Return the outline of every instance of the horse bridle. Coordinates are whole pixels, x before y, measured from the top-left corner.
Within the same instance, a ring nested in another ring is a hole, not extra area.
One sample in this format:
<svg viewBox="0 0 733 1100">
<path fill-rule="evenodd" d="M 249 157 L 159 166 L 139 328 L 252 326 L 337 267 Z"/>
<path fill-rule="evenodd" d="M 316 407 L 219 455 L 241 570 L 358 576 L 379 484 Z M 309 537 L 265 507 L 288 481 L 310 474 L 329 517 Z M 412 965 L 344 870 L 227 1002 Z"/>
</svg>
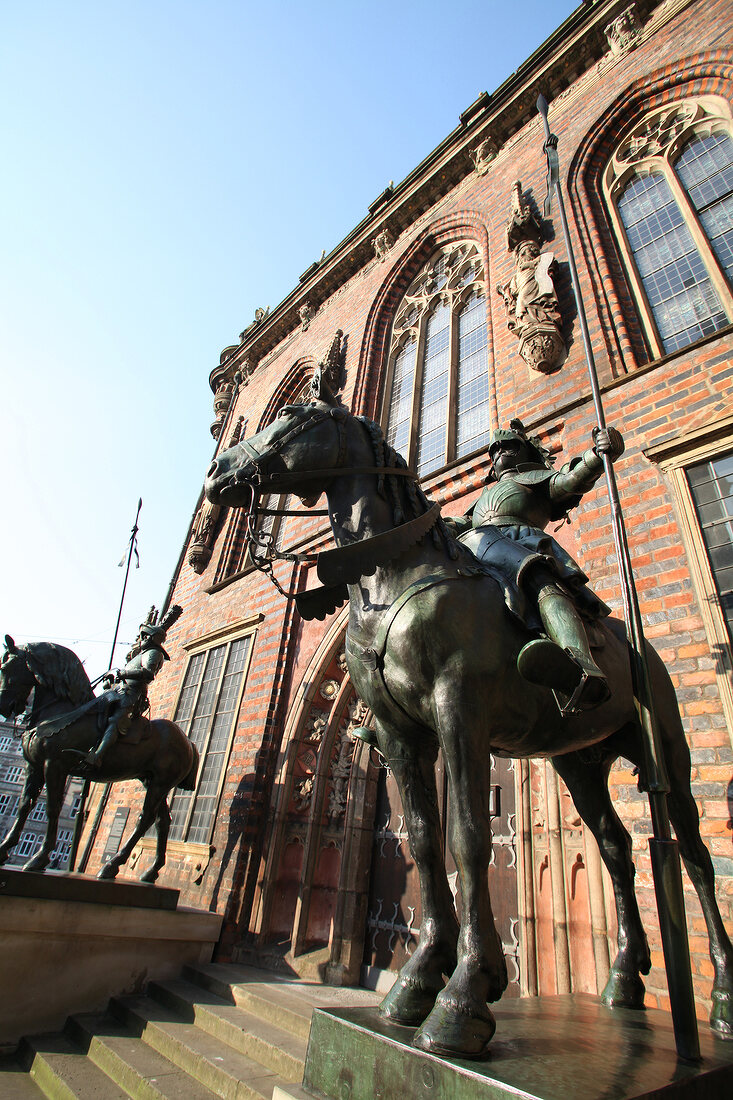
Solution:
<svg viewBox="0 0 733 1100">
<path fill-rule="evenodd" d="M 345 422 L 349 414 L 344 408 L 332 407 L 325 410 L 315 408 L 312 414 L 286 431 L 265 452 L 258 452 L 248 440 L 241 440 L 237 445 L 247 457 L 249 466 L 254 468 L 254 474 L 248 473 L 246 477 L 235 476 L 235 483 L 246 483 L 251 492 L 250 503 L 246 506 L 244 536 L 249 548 L 251 561 L 254 567 L 265 574 L 283 596 L 292 597 L 298 594 L 283 590 L 273 572 L 273 561 L 284 560 L 300 563 L 318 561 L 318 555 L 279 551 L 274 547 L 274 534 L 256 530 L 257 518 L 264 515 L 297 515 L 310 517 L 329 514 L 328 509 L 266 509 L 257 507 L 257 501 L 263 493 L 287 491 L 289 486 L 308 480 L 337 475 L 350 475 L 401 476 L 417 482 L 420 478 L 408 467 L 386 466 L 347 466 Z M 268 470 L 269 463 L 294 439 L 304 432 L 331 418 L 335 422 L 338 432 L 338 451 L 335 464 L 331 467 L 293 473 Z"/>
</svg>

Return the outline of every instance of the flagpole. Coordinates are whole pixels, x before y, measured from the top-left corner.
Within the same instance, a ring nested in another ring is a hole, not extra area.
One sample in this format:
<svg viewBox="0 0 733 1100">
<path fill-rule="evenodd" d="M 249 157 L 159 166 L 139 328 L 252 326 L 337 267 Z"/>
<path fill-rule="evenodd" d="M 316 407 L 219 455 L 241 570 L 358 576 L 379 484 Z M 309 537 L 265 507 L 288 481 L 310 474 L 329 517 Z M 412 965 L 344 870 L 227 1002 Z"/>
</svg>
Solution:
<svg viewBox="0 0 733 1100">
<path fill-rule="evenodd" d="M 142 498 L 139 498 L 135 520 L 131 531 L 127 555 L 125 574 L 107 672 L 112 669 L 133 554 L 137 555 L 137 536 L 139 529 L 138 522 L 142 506 Z M 75 822 L 70 858 L 69 869 L 73 871 L 82 832 L 86 802 L 88 797 L 91 783 L 90 778 L 85 778 L 82 787 L 79 806 Z M 97 832 L 99 824 L 107 802 L 111 785 L 107 783 L 103 789 L 88 840 L 79 862 L 78 872 L 82 873 L 86 867 Z"/>
<path fill-rule="evenodd" d="M 642 731 L 643 789 L 648 793 L 653 834 L 649 840 L 651 861 L 677 1052 L 680 1057 L 697 1061 L 700 1055 L 678 843 L 672 838 L 667 801 L 669 785 L 655 712 L 643 625 L 614 468 L 609 454 L 601 453 L 611 510 L 611 519 L 627 628 L 627 636 L 636 709 Z M 545 216 L 549 216 L 552 193 L 556 194 L 598 428 L 604 431 L 606 424 L 599 383 L 562 194 L 557 151 L 558 137 L 550 132 L 547 100 L 540 93 L 536 106 L 543 120 L 548 171 Z"/>
</svg>

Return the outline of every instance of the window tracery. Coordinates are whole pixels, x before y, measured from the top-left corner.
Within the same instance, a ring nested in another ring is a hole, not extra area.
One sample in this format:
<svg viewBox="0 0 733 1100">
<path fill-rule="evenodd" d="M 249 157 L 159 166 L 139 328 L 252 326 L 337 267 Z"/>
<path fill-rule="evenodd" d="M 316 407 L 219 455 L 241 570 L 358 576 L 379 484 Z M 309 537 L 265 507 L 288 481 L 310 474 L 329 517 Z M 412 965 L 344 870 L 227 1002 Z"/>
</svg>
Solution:
<svg viewBox="0 0 733 1100">
<path fill-rule="evenodd" d="M 463 457 L 487 444 L 489 432 L 488 413 L 489 396 L 484 269 L 478 250 L 473 242 L 463 241 L 445 246 L 433 255 L 409 286 L 398 307 L 393 324 L 384 410 L 387 441 L 424 477 L 455 459 Z"/>
<path fill-rule="evenodd" d="M 656 355 L 671 353 L 723 328 L 733 320 L 733 139 L 730 113 L 723 101 L 711 96 L 680 101 L 652 111 L 620 142 L 605 171 L 604 187 L 615 229 L 649 338 Z"/>
</svg>

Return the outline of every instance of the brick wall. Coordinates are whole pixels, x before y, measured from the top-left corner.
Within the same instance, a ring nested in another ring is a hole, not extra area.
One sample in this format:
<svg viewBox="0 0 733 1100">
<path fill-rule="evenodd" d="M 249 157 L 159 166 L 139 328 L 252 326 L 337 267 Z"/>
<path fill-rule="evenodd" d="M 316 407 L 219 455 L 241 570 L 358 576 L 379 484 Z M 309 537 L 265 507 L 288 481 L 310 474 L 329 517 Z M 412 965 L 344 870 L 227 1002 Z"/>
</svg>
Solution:
<svg viewBox="0 0 733 1100">
<path fill-rule="evenodd" d="M 703 91 L 730 96 L 729 70 L 723 60 L 730 42 L 728 2 L 677 4 L 678 13 L 649 39 L 614 61 L 609 55 L 576 79 L 551 105 L 551 126 L 556 133 L 582 287 L 609 422 L 623 430 L 628 448 L 617 469 L 646 630 L 673 677 L 692 754 L 694 795 L 700 811 L 702 833 L 713 855 L 725 920 L 733 917 L 733 866 L 724 790 L 733 770 L 731 737 L 718 691 L 714 658 L 696 594 L 668 475 L 643 453 L 661 440 L 728 415 L 733 406 L 730 330 L 656 362 L 651 360 L 598 192 L 598 172 L 612 140 L 645 104 Z M 568 358 L 558 374 L 533 374 L 519 358 L 496 287 L 513 273 L 505 239 L 511 189 L 518 178 L 534 207 L 541 208 L 546 188 L 540 119 L 535 116 L 505 142 L 484 177 L 471 171 L 404 228 L 384 261 L 369 260 L 320 305 L 306 332 L 295 326 L 260 362 L 242 390 L 220 437 L 223 447 L 238 415 L 247 418 L 249 435 L 256 431 L 277 393 L 326 351 L 337 327 L 347 340 L 345 401 L 356 412 L 379 415 L 391 318 L 402 292 L 433 250 L 445 240 L 471 238 L 479 247 L 487 274 L 487 316 L 493 419 L 503 425 L 514 415 L 542 434 L 564 461 L 588 447 L 594 420 L 579 329 L 571 299 L 565 247 L 557 214 L 553 211 L 551 248 L 559 261 L 558 289 L 562 302 Z M 222 956 L 247 933 L 261 859 L 274 771 L 285 724 L 309 662 L 330 624 L 304 623 L 264 577 L 254 572 L 210 592 L 224 540 L 220 533 L 210 564 L 200 577 L 184 561 L 172 596 L 186 611 L 169 638 L 171 659 L 152 691 L 154 714 L 172 717 L 187 658 L 184 645 L 257 612 L 261 614 L 214 833 L 212 857 L 174 845 L 161 881 L 179 884 L 186 904 L 215 908 L 227 916 Z M 647 983 L 651 1002 L 665 1003 L 665 987 L 646 841 L 651 832 L 647 804 L 627 766 L 621 762 L 612 775 L 612 795 L 633 838 L 640 906 L 654 946 L 654 968 Z M 584 565 L 597 592 L 616 609 L 621 608 L 604 488 L 596 487 L 558 536 Z M 449 513 L 462 512 L 477 494 L 486 470 L 485 454 L 450 466 L 427 486 Z M 687 885 L 696 994 L 706 1003 L 711 971 L 699 903 Z M 327 543 L 323 521 L 290 519 L 285 542 L 317 550 Z M 284 587 L 304 588 L 316 583 L 308 568 L 283 563 L 275 571 Z M 119 785 L 109 802 L 102 833 L 112 820 L 116 804 L 138 801 L 128 785 Z"/>
</svg>

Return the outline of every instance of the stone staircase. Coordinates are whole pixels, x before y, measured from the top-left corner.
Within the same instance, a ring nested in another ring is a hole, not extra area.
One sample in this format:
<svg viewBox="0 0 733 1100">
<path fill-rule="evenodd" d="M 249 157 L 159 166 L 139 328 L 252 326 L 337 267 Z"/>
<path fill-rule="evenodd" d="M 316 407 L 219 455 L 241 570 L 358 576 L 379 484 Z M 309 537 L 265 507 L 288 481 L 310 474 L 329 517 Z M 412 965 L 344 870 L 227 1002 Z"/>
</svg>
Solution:
<svg viewBox="0 0 733 1100">
<path fill-rule="evenodd" d="M 300 1092 L 312 1012 L 315 1007 L 343 1007 L 376 1004 L 379 996 L 361 989 L 343 989 L 306 982 L 247 967 L 211 964 L 185 967 L 179 980 L 150 982 L 145 996 L 113 997 L 105 1013 L 71 1015 L 62 1033 L 25 1038 L 14 1056 L 0 1060 L 0 1095 L 5 1100 L 28 1100 L 45 1096 L 60 1100 L 116 1100 L 128 1097 L 144 1100 L 205 1100 L 218 1096 L 230 1100 L 261 1100 Z"/>
</svg>

